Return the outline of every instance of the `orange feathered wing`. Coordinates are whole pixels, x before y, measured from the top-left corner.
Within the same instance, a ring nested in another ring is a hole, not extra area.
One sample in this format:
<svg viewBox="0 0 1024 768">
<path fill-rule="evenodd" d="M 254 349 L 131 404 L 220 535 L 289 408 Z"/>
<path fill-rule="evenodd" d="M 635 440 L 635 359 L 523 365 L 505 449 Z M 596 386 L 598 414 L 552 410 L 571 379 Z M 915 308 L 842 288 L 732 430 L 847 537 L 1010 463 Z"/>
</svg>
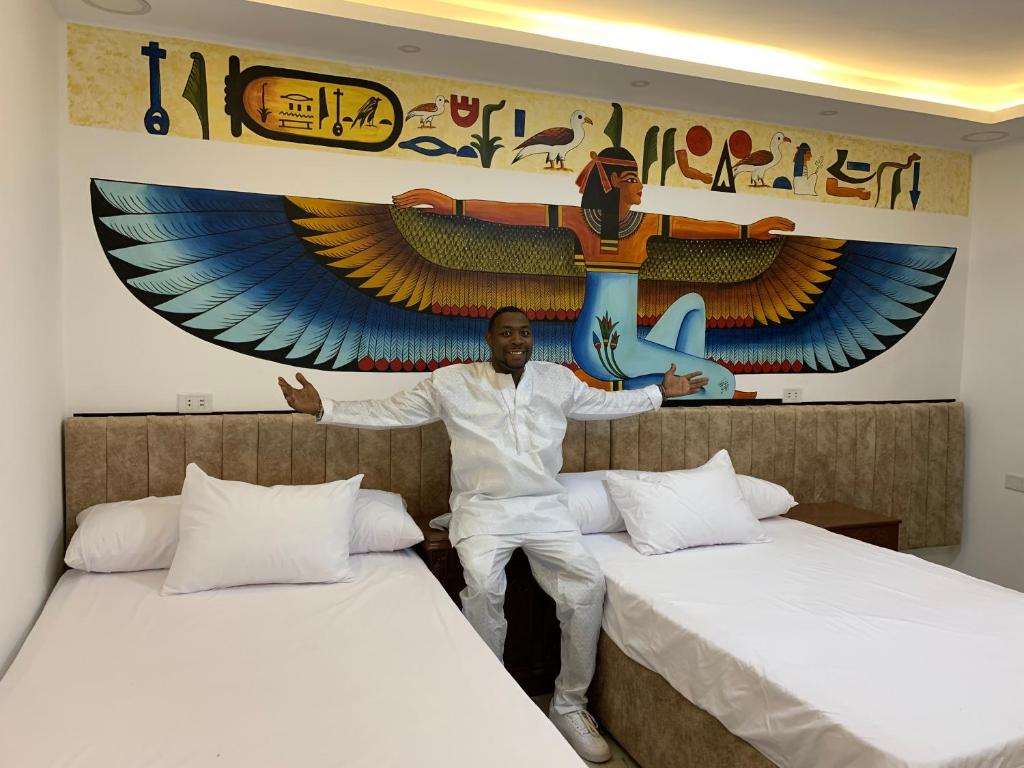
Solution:
<svg viewBox="0 0 1024 768">
<path fill-rule="evenodd" d="M 346 281 L 379 299 L 414 310 L 447 315 L 486 317 L 498 306 L 513 305 L 523 308 L 534 319 L 562 320 L 575 317 L 582 304 L 584 286 L 583 271 L 573 266 L 573 236 L 564 230 L 496 224 L 380 205 L 291 197 L 296 210 L 292 220 L 310 249 L 329 267 L 337 270 Z"/>
<path fill-rule="evenodd" d="M 775 325 L 791 321 L 812 308 L 825 289 L 842 256 L 843 240 L 787 236 L 759 243 L 749 242 L 762 252 L 746 271 L 728 269 L 742 246 L 732 241 L 672 241 L 672 255 L 659 260 L 651 258 L 640 274 L 638 312 L 640 325 L 652 325 L 678 297 L 687 293 L 698 293 L 704 298 L 708 327 L 743 327 Z M 669 271 L 658 266 L 669 258 L 675 262 L 692 264 L 691 274 L 701 274 L 706 279 L 666 279 L 659 274 Z"/>
</svg>

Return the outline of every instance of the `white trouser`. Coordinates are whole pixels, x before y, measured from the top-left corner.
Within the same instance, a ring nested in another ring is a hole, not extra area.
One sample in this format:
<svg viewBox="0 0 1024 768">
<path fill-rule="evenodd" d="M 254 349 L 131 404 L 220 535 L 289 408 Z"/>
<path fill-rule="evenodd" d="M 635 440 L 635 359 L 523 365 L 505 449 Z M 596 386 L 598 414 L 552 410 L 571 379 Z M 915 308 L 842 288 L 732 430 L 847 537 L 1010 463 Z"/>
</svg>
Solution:
<svg viewBox="0 0 1024 768">
<path fill-rule="evenodd" d="M 502 535 L 475 535 L 462 540 L 455 546 L 465 573 L 466 587 L 460 594 L 464 615 L 497 656 L 502 657 L 507 627 L 503 608 L 506 585 L 505 567 L 514 551 L 521 547 L 527 555 L 533 575 L 540 586 L 554 600 L 561 629 L 561 666 L 551 704 L 552 711 L 564 714 L 586 707 L 586 692 L 595 670 L 597 642 L 601 626 L 605 586 L 604 577 L 596 561 L 583 545 L 581 534 L 574 532 Z"/>
</svg>

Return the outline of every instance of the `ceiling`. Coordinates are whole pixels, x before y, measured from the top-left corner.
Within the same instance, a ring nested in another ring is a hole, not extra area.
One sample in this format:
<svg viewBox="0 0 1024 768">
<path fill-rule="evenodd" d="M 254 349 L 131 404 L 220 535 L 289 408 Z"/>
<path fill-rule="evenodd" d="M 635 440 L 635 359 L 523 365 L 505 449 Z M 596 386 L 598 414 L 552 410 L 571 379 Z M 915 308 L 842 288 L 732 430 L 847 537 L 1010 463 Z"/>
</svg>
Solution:
<svg viewBox="0 0 1024 768">
<path fill-rule="evenodd" d="M 518 0 L 514 5 L 481 0 L 378 0 L 372 3 L 343 0 L 149 0 L 152 11 L 135 17 L 104 12 L 77 0 L 51 0 L 59 15 L 69 21 L 157 32 L 366 65 L 656 107 L 811 128 L 967 151 L 983 145 L 961 138 L 972 133 L 997 131 L 1024 138 L 1024 3 L 1019 0 L 975 0 L 971 3 L 942 0 L 789 0 L 777 5 L 759 0 L 632 0 Z M 399 46 L 417 46 L 420 51 L 406 54 Z"/>
</svg>

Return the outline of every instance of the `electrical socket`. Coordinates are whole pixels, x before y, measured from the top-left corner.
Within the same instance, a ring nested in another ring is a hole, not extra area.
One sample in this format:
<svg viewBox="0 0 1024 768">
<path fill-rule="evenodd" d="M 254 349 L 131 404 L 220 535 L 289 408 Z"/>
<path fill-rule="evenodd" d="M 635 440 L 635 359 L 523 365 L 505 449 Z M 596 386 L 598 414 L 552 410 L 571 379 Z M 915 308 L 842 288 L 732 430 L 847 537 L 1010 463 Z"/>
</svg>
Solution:
<svg viewBox="0 0 1024 768">
<path fill-rule="evenodd" d="M 802 402 L 802 388 L 793 387 L 791 388 L 784 388 L 782 391 L 782 403 L 798 403 Z"/>
<path fill-rule="evenodd" d="M 177 396 L 177 413 L 207 413 L 212 412 L 212 394 L 208 393 L 179 393 Z"/>
<path fill-rule="evenodd" d="M 1006 474 L 1005 479 L 1005 488 L 1011 490 L 1019 492 L 1024 492 L 1024 476 L 1012 474 Z"/>
</svg>

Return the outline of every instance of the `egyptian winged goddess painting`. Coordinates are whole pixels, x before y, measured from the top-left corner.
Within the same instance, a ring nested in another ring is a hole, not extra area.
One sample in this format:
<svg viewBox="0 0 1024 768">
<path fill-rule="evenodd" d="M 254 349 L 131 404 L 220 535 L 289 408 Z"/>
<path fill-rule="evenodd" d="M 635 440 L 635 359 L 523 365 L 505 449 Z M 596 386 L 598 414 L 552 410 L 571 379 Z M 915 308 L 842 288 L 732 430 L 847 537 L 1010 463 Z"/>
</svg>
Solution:
<svg viewBox="0 0 1024 768">
<path fill-rule="evenodd" d="M 92 194 L 96 232 L 116 274 L 140 301 L 186 332 L 238 352 L 302 367 L 331 370 L 418 371 L 488 357 L 483 338 L 488 315 L 501 305 L 518 305 L 533 319 L 536 358 L 568 365 L 590 384 L 611 389 L 641 387 L 659 380 L 673 362 L 681 371 L 702 370 L 710 383 L 690 398 L 734 398 L 736 373 L 831 372 L 854 368 L 891 347 L 911 329 L 937 295 L 951 267 L 956 249 L 793 236 L 794 223 L 778 216 L 743 224 L 640 211 L 643 188 L 634 157 L 620 146 L 597 152 L 579 175 L 580 206 L 455 199 L 435 190 L 416 189 L 396 195 L 391 205 L 94 180 Z"/>
</svg>

